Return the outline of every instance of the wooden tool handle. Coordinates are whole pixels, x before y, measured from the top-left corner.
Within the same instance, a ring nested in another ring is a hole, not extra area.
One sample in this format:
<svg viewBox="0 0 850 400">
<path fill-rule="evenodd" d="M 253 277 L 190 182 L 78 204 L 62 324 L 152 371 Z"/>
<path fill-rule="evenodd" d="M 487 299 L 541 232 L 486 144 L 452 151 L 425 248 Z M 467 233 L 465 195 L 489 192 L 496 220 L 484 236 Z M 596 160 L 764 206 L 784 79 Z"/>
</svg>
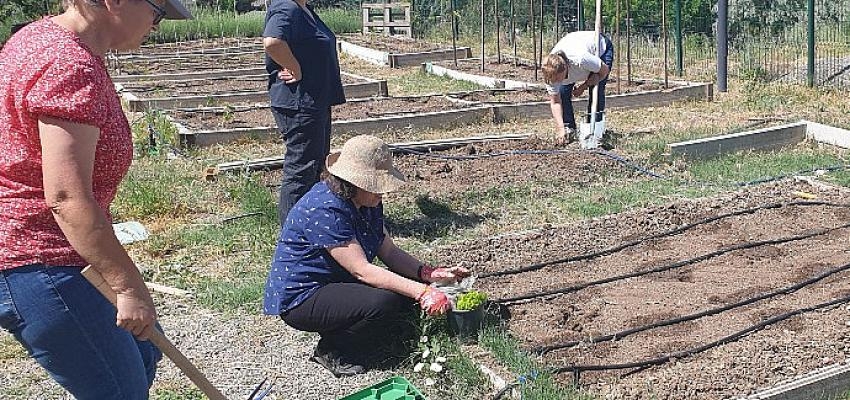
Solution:
<svg viewBox="0 0 850 400">
<path fill-rule="evenodd" d="M 177 366 L 210 400 L 226 400 L 226 398 L 205 376 L 202 372 L 195 367 L 193 363 L 180 352 L 169 339 L 164 336 L 158 329 L 153 329 L 151 334 L 149 340 Z M 105 297 L 116 307 L 117 295 L 108 284 L 97 270 L 90 266 L 86 266 L 82 271 L 82 275 Z"/>
</svg>

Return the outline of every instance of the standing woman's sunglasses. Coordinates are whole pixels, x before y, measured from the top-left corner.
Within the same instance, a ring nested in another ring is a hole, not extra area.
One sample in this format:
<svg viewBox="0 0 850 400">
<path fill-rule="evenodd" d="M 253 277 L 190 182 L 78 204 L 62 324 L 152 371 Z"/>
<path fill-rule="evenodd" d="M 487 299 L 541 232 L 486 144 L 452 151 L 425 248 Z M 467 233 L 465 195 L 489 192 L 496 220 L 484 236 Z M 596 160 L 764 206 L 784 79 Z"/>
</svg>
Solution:
<svg viewBox="0 0 850 400">
<path fill-rule="evenodd" d="M 155 17 L 153 21 L 153 25 L 157 25 L 163 20 L 166 15 L 166 10 L 152 0 L 144 0 L 155 10 Z"/>
</svg>

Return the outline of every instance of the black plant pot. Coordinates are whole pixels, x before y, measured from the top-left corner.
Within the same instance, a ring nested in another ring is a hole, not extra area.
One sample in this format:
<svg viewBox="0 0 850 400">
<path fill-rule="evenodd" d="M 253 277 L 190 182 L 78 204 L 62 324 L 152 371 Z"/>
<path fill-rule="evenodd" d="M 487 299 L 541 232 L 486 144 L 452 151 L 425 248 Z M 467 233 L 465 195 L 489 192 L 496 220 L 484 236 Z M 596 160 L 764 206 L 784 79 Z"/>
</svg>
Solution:
<svg viewBox="0 0 850 400">
<path fill-rule="evenodd" d="M 477 341 L 478 337 L 478 333 L 482 325 L 484 317 L 484 306 L 483 304 L 472 310 L 453 310 L 448 314 L 449 329 L 464 343 L 473 343 Z"/>
</svg>

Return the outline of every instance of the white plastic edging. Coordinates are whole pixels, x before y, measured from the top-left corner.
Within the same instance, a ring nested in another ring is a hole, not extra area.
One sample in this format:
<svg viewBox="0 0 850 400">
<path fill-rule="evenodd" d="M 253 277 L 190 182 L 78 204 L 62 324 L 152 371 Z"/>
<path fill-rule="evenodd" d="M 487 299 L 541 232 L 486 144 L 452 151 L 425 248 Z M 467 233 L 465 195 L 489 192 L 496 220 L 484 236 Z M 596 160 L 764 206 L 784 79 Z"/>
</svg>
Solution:
<svg viewBox="0 0 850 400">
<path fill-rule="evenodd" d="M 850 149 L 850 130 L 835 127 L 818 123 L 808 121 L 804 121 L 807 125 L 806 137 L 815 140 L 815 141 L 828 144 L 847 149 Z"/>
<path fill-rule="evenodd" d="M 389 53 L 354 44 L 343 40 L 339 40 L 338 44 L 341 52 L 354 56 L 378 65 L 388 65 L 389 61 Z"/>
<path fill-rule="evenodd" d="M 837 396 L 842 395 L 850 389 L 850 363 L 845 362 L 824 367 L 761 391 L 749 396 L 740 398 L 739 400 L 801 400 L 838 398 Z"/>
</svg>

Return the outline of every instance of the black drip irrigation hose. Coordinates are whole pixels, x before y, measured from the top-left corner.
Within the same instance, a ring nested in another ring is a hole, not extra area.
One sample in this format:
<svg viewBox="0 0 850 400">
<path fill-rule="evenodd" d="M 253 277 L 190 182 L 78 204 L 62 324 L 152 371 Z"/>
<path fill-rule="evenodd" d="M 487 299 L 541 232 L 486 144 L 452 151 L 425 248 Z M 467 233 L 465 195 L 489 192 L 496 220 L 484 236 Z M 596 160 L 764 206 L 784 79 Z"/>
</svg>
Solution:
<svg viewBox="0 0 850 400">
<path fill-rule="evenodd" d="M 631 168 L 641 173 L 649 176 L 655 178 L 663 179 L 667 179 L 667 177 L 652 171 L 625 158 L 613 152 L 607 150 L 601 149 L 594 149 L 593 152 L 600 155 L 610 158 Z"/>
<path fill-rule="evenodd" d="M 578 387 L 581 372 L 590 371 L 599 371 L 629 369 L 643 370 L 653 366 L 661 365 L 675 359 L 679 359 L 694 355 L 719 346 L 736 341 L 748 335 L 765 327 L 802 314 L 850 302 L 850 295 L 841 298 L 788 312 L 774 316 L 759 323 L 709 343 L 689 349 L 667 354 L 656 358 L 627 363 L 598 365 L 572 365 L 557 367 L 550 370 L 553 375 L 568 372 L 573 373 L 574 384 Z"/>
<path fill-rule="evenodd" d="M 478 275 L 478 279 L 482 279 L 516 274 L 538 270 L 553 265 L 572 262 L 588 260 L 612 254 L 648 241 L 678 234 L 698 226 L 713 222 L 730 217 L 753 213 L 761 210 L 792 206 L 820 206 L 843 207 L 850 207 L 850 203 L 846 204 L 821 201 L 792 201 L 794 202 L 768 204 L 735 211 L 714 216 L 678 227 L 670 230 L 631 241 L 602 250 L 578 255 L 555 260 L 552 260 L 513 269 L 482 274 Z"/>
<path fill-rule="evenodd" d="M 513 297 L 495 300 L 496 303 L 505 305 L 538 298 L 565 294 L 584 289 L 588 287 L 613 282 L 645 275 L 667 271 L 710 259 L 730 252 L 758 247 L 760 246 L 778 244 L 806 239 L 811 237 L 823 235 L 830 232 L 850 227 L 850 222 L 836 227 L 823 229 L 818 230 L 810 233 L 775 239 L 759 241 L 744 242 L 692 258 L 675 262 L 650 269 L 636 271 L 628 273 L 573 285 L 558 289 L 531 293 Z"/>
<path fill-rule="evenodd" d="M 645 325 L 620 331 L 612 334 L 596 336 L 584 341 L 570 341 L 551 345 L 534 347 L 530 351 L 537 354 L 542 355 L 555 350 L 570 348 L 578 345 L 584 343 L 594 344 L 611 340 L 619 340 L 630 335 L 657 328 L 694 320 L 704 317 L 718 314 L 733 309 L 745 306 L 750 304 L 781 295 L 786 295 L 795 292 L 804 287 L 818 282 L 833 275 L 850 269 L 850 263 L 830 269 L 799 283 L 755 296 L 742 301 L 679 317 L 660 321 Z"/>
<path fill-rule="evenodd" d="M 519 386 L 523 386 L 537 379 L 538 371 L 533 371 L 526 375 L 522 375 L 518 377 L 515 381 L 508 384 L 493 396 L 492 400 L 499 400 L 513 388 Z"/>
<path fill-rule="evenodd" d="M 736 186 L 743 187 L 756 185 L 771 182 L 806 173 L 812 173 L 819 170 L 832 172 L 841 170 L 850 169 L 843 164 L 835 164 L 835 165 L 823 167 L 817 167 L 809 169 L 797 171 L 793 173 L 758 179 L 746 182 L 739 182 L 735 183 Z"/>
</svg>

